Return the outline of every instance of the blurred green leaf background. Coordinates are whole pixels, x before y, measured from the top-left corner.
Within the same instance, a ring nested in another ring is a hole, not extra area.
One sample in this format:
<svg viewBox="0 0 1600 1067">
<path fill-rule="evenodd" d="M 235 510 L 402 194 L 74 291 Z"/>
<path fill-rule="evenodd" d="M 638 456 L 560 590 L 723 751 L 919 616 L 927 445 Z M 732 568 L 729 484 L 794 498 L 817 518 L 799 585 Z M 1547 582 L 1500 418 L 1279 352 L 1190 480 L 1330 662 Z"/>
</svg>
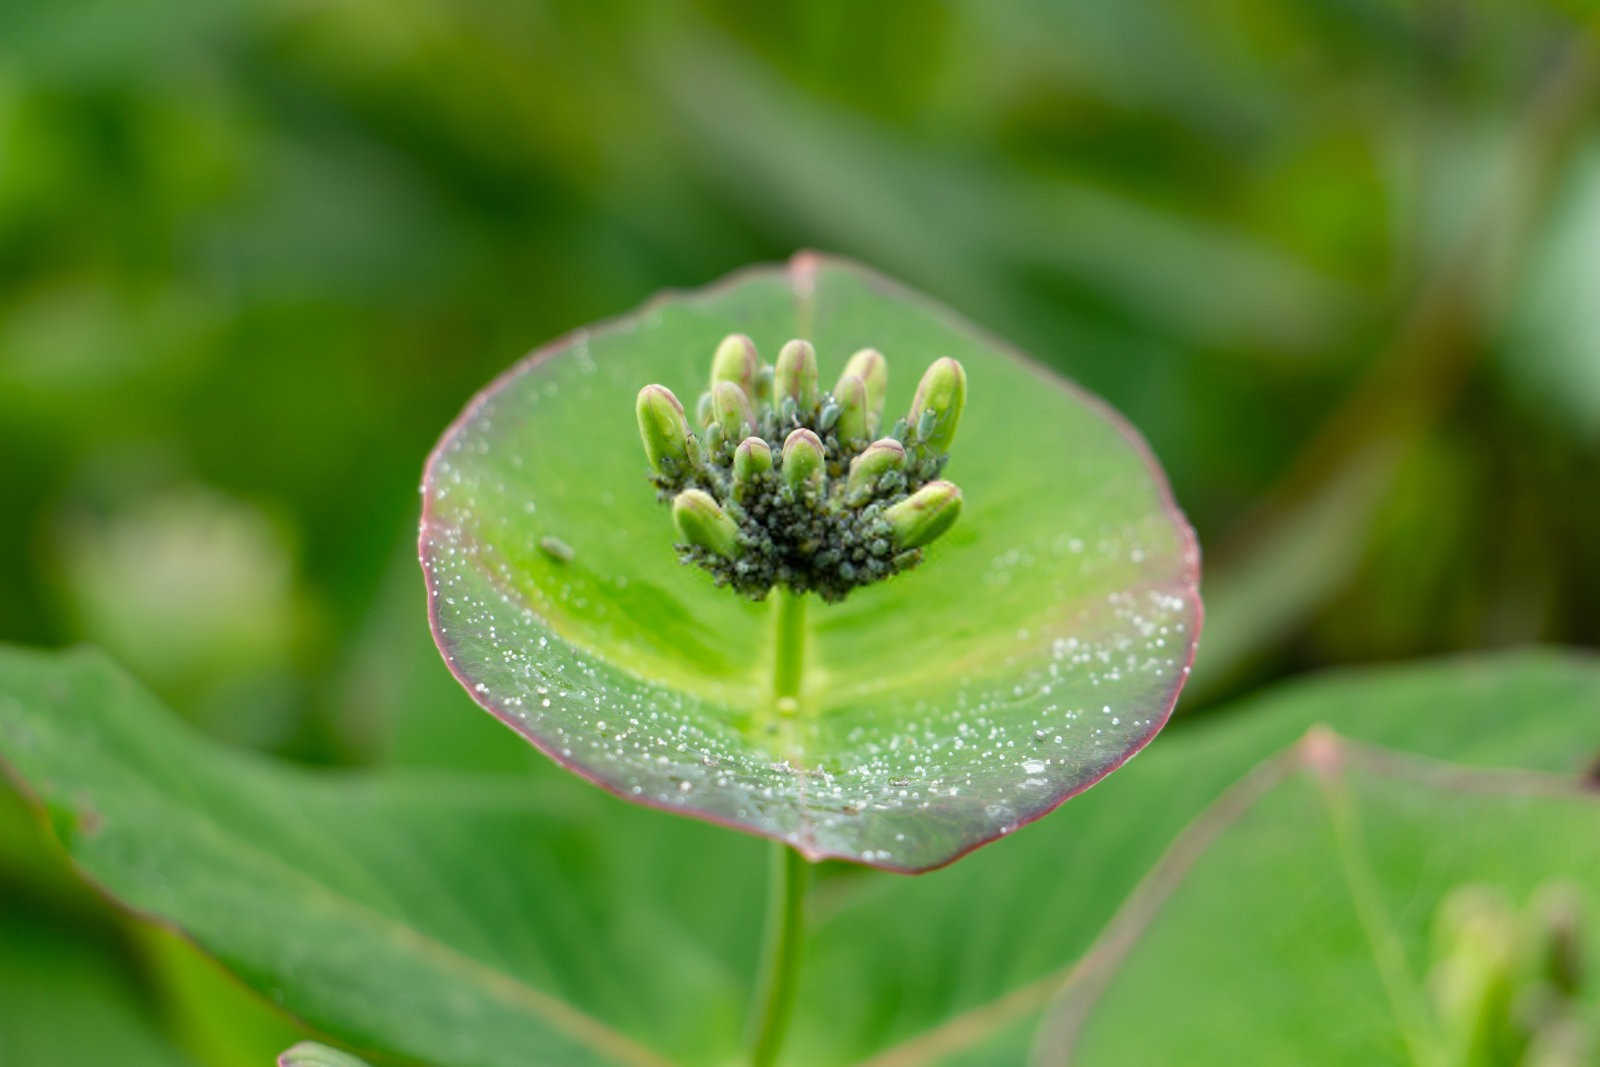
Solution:
<svg viewBox="0 0 1600 1067">
<path fill-rule="evenodd" d="M 201 728 L 222 740 L 310 763 L 545 771 L 541 759 L 470 706 L 430 648 L 414 554 L 417 484 L 425 451 L 474 390 L 536 343 L 675 287 L 811 246 L 857 258 L 928 292 L 1105 397 L 1148 435 L 1205 546 L 1208 623 L 1184 717 L 1271 680 L 1321 666 L 1538 642 L 1600 646 L 1600 44 L 1584 3 L 1404 0 L 845 3 L 790 5 L 247 0 L 21 3 L 0 7 L 0 641 L 101 646 Z M 0 1031 L 25 1050 L 73 1017 L 83 1046 L 37 1062 L 262 1063 L 299 1034 L 177 939 L 126 920 L 82 889 L 10 793 L 0 795 L 0 974 L 27 974 L 35 997 L 0 1002 Z"/>
</svg>

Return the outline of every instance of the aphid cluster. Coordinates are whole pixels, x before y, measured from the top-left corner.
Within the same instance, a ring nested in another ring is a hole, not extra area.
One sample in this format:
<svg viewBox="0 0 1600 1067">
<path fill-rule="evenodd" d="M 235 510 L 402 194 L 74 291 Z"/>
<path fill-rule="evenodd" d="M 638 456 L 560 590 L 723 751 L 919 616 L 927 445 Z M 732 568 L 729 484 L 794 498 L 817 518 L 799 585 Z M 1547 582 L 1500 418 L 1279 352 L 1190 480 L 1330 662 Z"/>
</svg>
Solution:
<svg viewBox="0 0 1600 1067">
<path fill-rule="evenodd" d="M 964 407 L 967 377 L 958 361 L 938 358 L 922 377 L 908 415 L 880 433 L 889 366 L 882 353 L 868 347 L 852 355 L 831 392 L 820 391 L 816 352 L 806 340 L 791 340 L 782 347 L 773 366 L 764 364 L 750 338 L 734 333 L 723 340 L 713 356 L 709 387 L 695 406 L 699 435 L 691 431 L 684 407 L 667 387 L 653 383 L 639 391 L 636 409 L 641 436 L 661 500 L 671 500 L 680 560 L 697 564 L 744 595 L 761 600 L 775 584 L 837 602 L 856 587 L 884 579 L 921 561 L 923 547 L 954 524 L 962 505 L 960 489 L 939 478 Z"/>
</svg>

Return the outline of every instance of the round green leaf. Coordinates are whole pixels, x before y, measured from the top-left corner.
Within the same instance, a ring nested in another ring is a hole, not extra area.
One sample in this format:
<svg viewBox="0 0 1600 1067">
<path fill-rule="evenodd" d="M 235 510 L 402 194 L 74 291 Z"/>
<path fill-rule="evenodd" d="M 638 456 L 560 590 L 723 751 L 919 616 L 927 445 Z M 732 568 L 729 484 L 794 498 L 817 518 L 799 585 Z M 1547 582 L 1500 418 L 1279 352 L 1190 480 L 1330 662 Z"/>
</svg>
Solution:
<svg viewBox="0 0 1600 1067">
<path fill-rule="evenodd" d="M 580 331 L 530 355 L 476 397 L 440 441 L 426 468 L 420 544 L 435 638 L 452 670 L 478 702 L 563 765 L 624 797 L 784 840 L 813 858 L 837 857 L 908 872 L 933 868 L 1048 812 L 1128 759 L 1164 725 L 1190 667 L 1200 622 L 1197 546 L 1152 456 L 1134 431 L 1103 404 L 933 304 L 856 265 L 803 253 L 785 267 L 753 268 L 698 293 L 666 295 L 620 321 Z M 965 493 L 963 515 L 916 569 L 827 606 L 810 597 L 799 712 L 773 712 L 774 604 L 745 601 L 675 559 L 670 514 L 655 498 L 633 420 L 636 390 L 655 381 L 690 397 L 703 388 L 712 349 L 729 332 L 747 333 L 768 361 L 791 336 L 813 341 L 827 381 L 856 349 L 875 346 L 889 358 L 888 412 L 906 411 L 921 369 L 941 355 L 959 359 L 969 374 L 968 402 L 947 474 Z"/>
</svg>

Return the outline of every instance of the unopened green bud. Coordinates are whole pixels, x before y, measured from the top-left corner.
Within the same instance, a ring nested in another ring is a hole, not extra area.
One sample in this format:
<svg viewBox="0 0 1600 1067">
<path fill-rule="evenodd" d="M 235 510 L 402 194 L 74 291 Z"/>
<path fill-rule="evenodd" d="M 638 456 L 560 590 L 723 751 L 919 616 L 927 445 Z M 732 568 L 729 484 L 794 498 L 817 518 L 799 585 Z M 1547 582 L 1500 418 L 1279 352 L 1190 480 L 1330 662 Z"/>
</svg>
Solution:
<svg viewBox="0 0 1600 1067">
<path fill-rule="evenodd" d="M 640 434 L 648 461 L 657 473 L 668 476 L 685 473 L 690 467 L 689 432 L 682 405 L 670 390 L 660 384 L 651 384 L 640 390 L 636 404 L 636 413 Z"/>
<path fill-rule="evenodd" d="M 892 438 L 885 438 L 874 442 L 852 460 L 849 469 L 846 492 L 853 498 L 859 499 L 868 495 L 877 488 L 881 478 L 889 472 L 899 470 L 905 462 L 906 454 L 903 444 Z"/>
<path fill-rule="evenodd" d="M 1454 890 L 1440 906 L 1435 933 L 1437 960 L 1430 973 L 1429 984 L 1441 1023 L 1464 1043 L 1463 1048 L 1475 1048 L 1492 1033 L 1509 1010 L 1518 955 L 1519 923 L 1508 899 L 1500 891 L 1481 886 L 1467 886 Z M 1478 1063 L 1476 1054 L 1464 1060 Z"/>
<path fill-rule="evenodd" d="M 865 387 L 868 433 L 877 433 L 881 425 L 888 380 L 888 365 L 884 356 L 874 348 L 865 348 L 855 353 L 846 364 L 842 375 L 853 375 L 861 379 Z"/>
<path fill-rule="evenodd" d="M 964 408 L 967 382 L 964 370 L 958 361 L 945 357 L 932 363 L 921 379 L 910 410 L 909 426 L 916 427 L 922 442 L 940 452 L 948 452 Z"/>
<path fill-rule="evenodd" d="M 1568 883 L 1545 885 L 1535 897 L 1532 908 L 1536 929 L 1539 969 L 1543 978 L 1564 994 L 1574 995 L 1585 982 L 1584 964 L 1583 897 L 1577 887 Z"/>
<path fill-rule="evenodd" d="M 673 503 L 673 519 L 679 535 L 684 542 L 701 547 L 731 559 L 738 556 L 742 549 L 738 526 L 709 494 L 699 489 L 687 489 L 677 495 Z"/>
<path fill-rule="evenodd" d="M 1505 894 L 1499 889 L 1473 884 L 1454 889 L 1440 905 L 1436 915 L 1434 935 L 1436 948 L 1440 955 L 1467 952 L 1492 955 L 1506 954 L 1517 935 L 1514 909 Z"/>
<path fill-rule="evenodd" d="M 755 423 L 751 402 L 747 394 L 737 385 L 727 380 L 716 383 L 713 389 L 713 411 L 716 424 L 720 427 L 723 441 L 740 441 L 755 430 Z"/>
<path fill-rule="evenodd" d="M 888 522 L 896 548 L 903 550 L 918 548 L 931 542 L 949 529 L 959 516 L 962 504 L 961 490 L 955 485 L 943 479 L 930 482 L 906 499 L 885 510 L 883 517 Z"/>
<path fill-rule="evenodd" d="M 1590 1024 L 1575 1013 L 1555 1015 L 1542 1021 L 1531 1034 L 1527 1049 L 1518 1063 L 1522 1067 L 1592 1067 L 1596 1063 L 1595 1052 L 1600 1045 Z"/>
<path fill-rule="evenodd" d="M 773 463 L 771 448 L 765 440 L 759 437 L 751 436 L 742 441 L 735 451 L 732 466 L 734 482 L 737 488 L 749 483 L 757 476 L 772 469 Z"/>
<path fill-rule="evenodd" d="M 696 424 L 702 428 L 710 426 L 715 419 L 712 392 L 708 390 L 701 393 L 696 406 Z"/>
<path fill-rule="evenodd" d="M 752 398 L 758 403 L 767 402 L 771 400 L 774 377 L 774 368 L 764 363 L 759 363 L 755 383 L 755 390 Z"/>
<path fill-rule="evenodd" d="M 786 439 L 781 454 L 782 474 L 787 484 L 797 492 L 820 488 L 824 477 L 824 452 L 822 442 L 814 432 L 803 427 L 791 432 Z"/>
<path fill-rule="evenodd" d="M 774 372 L 774 396 L 780 400 L 784 398 L 792 399 L 800 411 L 809 411 L 815 407 L 818 398 L 819 380 L 816 356 L 813 346 L 807 341 L 796 339 L 786 343 L 779 352 Z"/>
<path fill-rule="evenodd" d="M 839 439 L 846 442 L 864 440 L 870 435 L 867 404 L 867 394 L 864 382 L 858 377 L 848 374 L 840 378 L 833 392 L 833 399 L 839 410 L 836 426 Z"/>
<path fill-rule="evenodd" d="M 754 395 L 759 366 L 756 348 L 750 338 L 742 334 L 730 334 L 718 345 L 712 361 L 710 383 L 713 391 L 717 383 L 727 381 L 738 385 L 747 397 Z"/>
</svg>

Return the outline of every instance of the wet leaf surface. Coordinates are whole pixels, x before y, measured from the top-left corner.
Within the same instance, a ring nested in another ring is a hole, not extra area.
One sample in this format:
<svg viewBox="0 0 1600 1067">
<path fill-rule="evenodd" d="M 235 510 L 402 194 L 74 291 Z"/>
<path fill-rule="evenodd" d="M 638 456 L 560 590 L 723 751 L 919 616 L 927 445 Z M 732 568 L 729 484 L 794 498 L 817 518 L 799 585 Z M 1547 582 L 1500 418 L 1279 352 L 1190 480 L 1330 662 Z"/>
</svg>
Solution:
<svg viewBox="0 0 1600 1067">
<path fill-rule="evenodd" d="M 804 253 L 785 268 L 751 269 L 707 290 L 659 299 L 634 316 L 575 334 L 531 356 L 477 397 L 440 443 L 426 471 L 421 547 L 437 641 L 452 669 L 479 702 L 564 765 L 629 799 L 784 839 L 814 857 L 840 857 L 911 872 L 938 866 L 1049 811 L 1117 766 L 1161 729 L 1186 676 L 1199 626 L 1198 550 L 1154 460 L 1133 431 L 1103 405 L 930 303 L 857 266 Z M 921 368 L 942 355 L 962 361 L 970 382 L 959 442 L 947 472 L 965 493 L 964 514 L 918 569 L 810 611 L 806 674 L 797 715 L 772 708 L 772 604 L 745 601 L 674 560 L 670 520 L 651 492 L 633 418 L 633 394 L 653 381 L 691 396 L 703 385 L 711 352 L 729 332 L 748 333 L 768 360 L 794 335 L 815 343 L 826 382 L 859 347 L 878 347 L 891 361 L 888 411 L 905 410 Z M 572 548 L 570 560 L 540 550 L 552 536 Z"/>
</svg>

